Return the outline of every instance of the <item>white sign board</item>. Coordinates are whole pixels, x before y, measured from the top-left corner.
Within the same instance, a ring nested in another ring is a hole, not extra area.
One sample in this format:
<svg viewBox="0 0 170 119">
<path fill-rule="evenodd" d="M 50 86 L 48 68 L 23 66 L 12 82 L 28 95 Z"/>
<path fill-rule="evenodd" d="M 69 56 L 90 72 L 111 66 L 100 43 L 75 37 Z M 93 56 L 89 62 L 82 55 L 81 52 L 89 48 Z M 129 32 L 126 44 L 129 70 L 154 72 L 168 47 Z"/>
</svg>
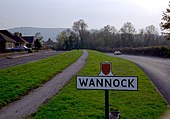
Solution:
<svg viewBox="0 0 170 119">
<path fill-rule="evenodd" d="M 113 76 L 95 76 L 97 77 L 93 76 L 77 76 L 77 89 L 89 89 L 93 90 L 97 89 L 102 90 L 138 90 L 138 77 L 132 76 L 133 77 Z"/>
</svg>

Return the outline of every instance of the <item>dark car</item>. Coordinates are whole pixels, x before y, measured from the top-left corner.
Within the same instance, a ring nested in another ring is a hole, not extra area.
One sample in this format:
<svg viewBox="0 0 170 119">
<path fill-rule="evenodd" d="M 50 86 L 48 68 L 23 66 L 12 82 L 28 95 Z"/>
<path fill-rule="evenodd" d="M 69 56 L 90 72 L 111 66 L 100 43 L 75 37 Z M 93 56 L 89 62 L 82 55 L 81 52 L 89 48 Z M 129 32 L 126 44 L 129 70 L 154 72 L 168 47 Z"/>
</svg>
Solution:
<svg viewBox="0 0 170 119">
<path fill-rule="evenodd" d="M 16 47 L 9 49 L 8 50 L 12 52 L 16 52 L 25 51 L 32 52 L 32 49 L 25 46 L 16 46 Z"/>
</svg>

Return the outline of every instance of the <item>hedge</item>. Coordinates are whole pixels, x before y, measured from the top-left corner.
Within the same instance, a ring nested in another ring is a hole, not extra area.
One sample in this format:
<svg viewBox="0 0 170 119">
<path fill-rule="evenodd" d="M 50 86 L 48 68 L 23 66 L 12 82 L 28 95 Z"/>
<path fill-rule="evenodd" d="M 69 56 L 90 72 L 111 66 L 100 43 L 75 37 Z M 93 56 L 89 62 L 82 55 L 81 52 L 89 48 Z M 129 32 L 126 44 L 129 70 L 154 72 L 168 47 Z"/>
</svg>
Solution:
<svg viewBox="0 0 170 119">
<path fill-rule="evenodd" d="M 165 47 L 161 46 L 159 47 L 150 47 L 136 48 L 129 48 L 121 49 L 121 52 L 125 54 L 138 55 L 150 56 L 161 57 L 166 58 L 170 58 L 170 48 L 169 47 Z"/>
<path fill-rule="evenodd" d="M 98 51 L 105 52 L 112 52 L 112 53 L 117 50 L 121 51 L 123 54 L 138 55 L 148 56 L 152 56 L 166 58 L 170 58 L 170 47 L 166 46 L 155 46 L 153 47 L 149 47 L 133 48 L 119 48 L 115 49 L 111 48 L 97 48 Z"/>
</svg>

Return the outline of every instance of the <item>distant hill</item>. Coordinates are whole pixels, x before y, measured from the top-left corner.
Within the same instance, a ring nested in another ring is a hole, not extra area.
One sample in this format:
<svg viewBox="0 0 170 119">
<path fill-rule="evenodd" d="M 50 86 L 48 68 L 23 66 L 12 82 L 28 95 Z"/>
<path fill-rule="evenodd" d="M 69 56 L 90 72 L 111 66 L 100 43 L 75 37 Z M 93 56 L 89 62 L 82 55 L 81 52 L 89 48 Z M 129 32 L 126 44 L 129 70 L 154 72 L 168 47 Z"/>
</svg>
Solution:
<svg viewBox="0 0 170 119">
<path fill-rule="evenodd" d="M 41 28 L 27 27 L 16 27 L 14 28 L 8 29 L 10 32 L 15 33 L 13 32 L 18 32 L 22 33 L 23 36 L 27 36 L 29 35 L 36 36 L 34 35 L 38 32 L 40 32 L 43 37 L 43 40 L 46 41 L 50 38 L 52 39 L 50 40 L 56 41 L 56 38 L 58 34 L 59 34 L 67 28 Z"/>
</svg>

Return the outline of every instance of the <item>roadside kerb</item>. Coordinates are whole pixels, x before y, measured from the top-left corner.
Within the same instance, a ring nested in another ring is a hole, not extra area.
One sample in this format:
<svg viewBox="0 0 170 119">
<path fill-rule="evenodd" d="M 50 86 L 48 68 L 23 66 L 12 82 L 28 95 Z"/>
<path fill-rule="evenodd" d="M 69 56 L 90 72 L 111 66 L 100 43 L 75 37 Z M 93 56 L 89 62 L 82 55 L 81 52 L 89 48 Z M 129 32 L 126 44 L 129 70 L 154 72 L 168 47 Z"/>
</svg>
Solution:
<svg viewBox="0 0 170 119">
<path fill-rule="evenodd" d="M 5 57 L 9 59 L 19 58 L 23 57 L 37 55 L 34 53 L 30 53 L 26 54 L 20 55 L 10 56 Z"/>
</svg>

